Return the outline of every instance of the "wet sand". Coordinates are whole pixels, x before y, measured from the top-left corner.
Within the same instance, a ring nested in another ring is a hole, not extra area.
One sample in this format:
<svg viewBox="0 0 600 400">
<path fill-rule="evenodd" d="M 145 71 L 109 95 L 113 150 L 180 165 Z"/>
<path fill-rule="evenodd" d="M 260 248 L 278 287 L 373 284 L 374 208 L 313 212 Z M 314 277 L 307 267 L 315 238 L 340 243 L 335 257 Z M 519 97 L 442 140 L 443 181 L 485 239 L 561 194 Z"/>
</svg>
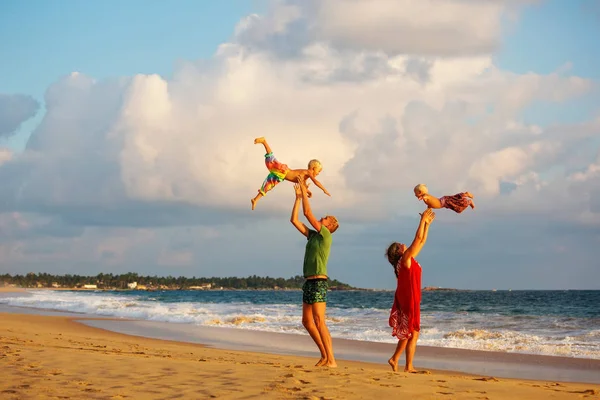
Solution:
<svg viewBox="0 0 600 400">
<path fill-rule="evenodd" d="M 432 370 L 427 374 L 393 373 L 388 365 L 340 360 L 336 369 L 314 367 L 316 357 L 218 349 L 197 344 L 146 338 L 121 334 L 85 325 L 76 321 L 83 317 L 50 316 L 8 313 L 0 313 L 0 399 L 83 399 L 123 399 L 224 398 L 228 399 L 255 398 L 283 399 L 288 398 L 313 399 L 372 399 L 377 397 L 423 399 L 457 398 L 464 399 L 512 399 L 516 398 L 539 399 L 566 399 L 599 398 L 600 386 L 596 384 L 567 383 L 500 378 L 486 375 L 472 375 L 446 371 Z"/>
</svg>

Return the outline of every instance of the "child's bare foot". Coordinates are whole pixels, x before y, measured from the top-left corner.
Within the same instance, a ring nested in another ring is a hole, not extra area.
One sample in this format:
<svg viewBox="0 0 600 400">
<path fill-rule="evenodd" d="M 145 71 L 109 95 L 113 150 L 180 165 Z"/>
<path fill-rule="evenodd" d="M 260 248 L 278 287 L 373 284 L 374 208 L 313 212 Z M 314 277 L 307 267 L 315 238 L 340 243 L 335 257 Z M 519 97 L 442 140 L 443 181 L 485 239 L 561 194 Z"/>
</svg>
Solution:
<svg viewBox="0 0 600 400">
<path fill-rule="evenodd" d="M 259 137 L 254 140 L 254 144 L 258 144 L 263 143 L 265 142 L 265 138 L 263 137 Z"/>
<path fill-rule="evenodd" d="M 398 367 L 397 362 L 390 358 L 388 361 L 389 364 L 392 368 L 393 372 L 397 372 L 398 371 Z"/>
<path fill-rule="evenodd" d="M 254 197 L 252 200 L 251 198 L 252 210 L 254 210 L 256 205 L 256 200 Z"/>
<path fill-rule="evenodd" d="M 323 357 L 314 365 L 318 367 L 325 365 L 327 362 L 327 358 Z"/>
</svg>

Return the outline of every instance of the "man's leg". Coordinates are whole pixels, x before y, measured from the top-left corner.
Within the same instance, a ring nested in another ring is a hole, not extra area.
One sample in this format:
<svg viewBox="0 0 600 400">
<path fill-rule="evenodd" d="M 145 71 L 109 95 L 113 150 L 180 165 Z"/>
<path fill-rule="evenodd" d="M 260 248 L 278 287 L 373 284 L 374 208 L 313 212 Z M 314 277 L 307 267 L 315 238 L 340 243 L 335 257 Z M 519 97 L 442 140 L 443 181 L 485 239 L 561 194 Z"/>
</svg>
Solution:
<svg viewBox="0 0 600 400">
<path fill-rule="evenodd" d="M 338 367 L 334 357 L 331 337 L 328 329 L 326 325 L 325 315 L 326 307 L 326 302 L 320 302 L 312 304 L 312 312 L 314 320 L 316 327 L 319 332 L 325 351 L 327 362 L 322 365 L 329 367 Z"/>
<path fill-rule="evenodd" d="M 314 320 L 312 306 L 311 304 L 303 303 L 303 307 L 302 320 L 303 325 L 311 337 L 318 347 L 321 354 L 321 359 L 317 362 L 316 366 L 321 366 L 327 362 L 327 357 L 322 339 Z"/>
</svg>

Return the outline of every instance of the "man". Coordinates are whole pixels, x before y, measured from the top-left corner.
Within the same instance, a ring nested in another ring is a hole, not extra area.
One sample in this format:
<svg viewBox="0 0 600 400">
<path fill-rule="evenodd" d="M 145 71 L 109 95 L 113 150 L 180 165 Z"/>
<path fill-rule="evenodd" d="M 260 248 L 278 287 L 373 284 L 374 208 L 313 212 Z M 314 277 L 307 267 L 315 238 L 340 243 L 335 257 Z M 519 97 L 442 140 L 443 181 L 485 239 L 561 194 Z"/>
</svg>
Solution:
<svg viewBox="0 0 600 400">
<path fill-rule="evenodd" d="M 321 358 L 315 366 L 337 367 L 333 352 L 331 336 L 326 325 L 325 317 L 328 285 L 327 264 L 332 241 L 331 234 L 335 232 L 339 225 L 337 219 L 333 216 L 326 216 L 317 221 L 312 213 L 305 186 L 301 184 L 295 184 L 294 187 L 296 195 L 290 221 L 308 240 L 306 245 L 303 268 L 303 275 L 306 280 L 303 286 L 303 310 L 302 321 L 303 325 L 320 350 Z M 298 208 L 301 201 L 304 215 L 314 229 L 310 229 L 304 224 L 298 220 Z"/>
</svg>

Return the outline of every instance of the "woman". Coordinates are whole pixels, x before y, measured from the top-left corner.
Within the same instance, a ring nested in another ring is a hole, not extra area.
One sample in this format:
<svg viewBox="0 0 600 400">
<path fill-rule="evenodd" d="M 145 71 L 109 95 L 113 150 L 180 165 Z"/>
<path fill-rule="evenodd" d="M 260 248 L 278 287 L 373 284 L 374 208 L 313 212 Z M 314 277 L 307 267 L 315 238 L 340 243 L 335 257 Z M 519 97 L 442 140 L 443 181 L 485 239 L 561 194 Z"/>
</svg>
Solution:
<svg viewBox="0 0 600 400">
<path fill-rule="evenodd" d="M 302 321 L 303 325 L 321 352 L 321 357 L 315 366 L 337 367 L 333 352 L 331 337 L 325 321 L 325 316 L 328 285 L 327 264 L 332 241 L 331 235 L 336 231 L 339 225 L 336 218 L 332 216 L 326 216 L 317 221 L 312 213 L 305 186 L 300 184 L 295 184 L 294 187 L 296 195 L 290 221 L 308 240 L 306 245 L 303 268 L 303 275 L 306 280 L 303 286 L 303 300 Z M 304 215 L 314 229 L 310 229 L 298 219 L 299 202 L 302 201 Z"/>
<path fill-rule="evenodd" d="M 386 254 L 388 260 L 393 267 L 397 280 L 397 287 L 389 320 L 389 324 L 392 328 L 392 335 L 399 339 L 394 354 L 388 361 L 394 372 L 398 370 L 398 361 L 402 353 L 406 348 L 406 362 L 404 372 L 417 373 L 413 366 L 413 360 L 420 329 L 421 274 L 421 267 L 415 259 L 426 242 L 429 226 L 435 217 L 435 213 L 429 208 L 421 214 L 421 219 L 412 244 L 407 248 L 405 244 L 394 242 L 388 248 Z"/>
</svg>

